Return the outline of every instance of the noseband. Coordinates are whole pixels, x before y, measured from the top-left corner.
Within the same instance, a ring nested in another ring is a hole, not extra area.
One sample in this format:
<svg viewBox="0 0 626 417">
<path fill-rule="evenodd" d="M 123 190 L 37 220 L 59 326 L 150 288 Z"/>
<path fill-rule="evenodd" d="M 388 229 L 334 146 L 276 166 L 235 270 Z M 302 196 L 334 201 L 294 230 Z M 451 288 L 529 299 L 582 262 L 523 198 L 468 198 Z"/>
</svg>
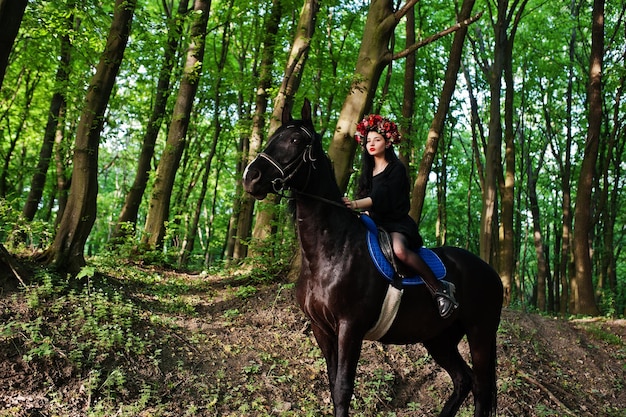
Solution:
<svg viewBox="0 0 626 417">
<path fill-rule="evenodd" d="M 306 133 L 312 141 L 305 148 L 299 156 L 285 166 L 283 166 L 268 154 L 264 152 L 259 153 L 257 157 L 263 158 L 271 164 L 278 172 L 280 176 L 272 180 L 272 186 L 275 193 L 278 194 L 284 190 L 286 182 L 293 178 L 298 172 L 304 163 L 311 162 L 311 163 L 306 183 L 308 184 L 310 178 L 311 168 L 315 169 L 314 162 L 317 160 L 312 157 L 312 147 L 313 135 L 306 129 L 302 125 L 298 128 Z M 287 128 L 294 127 L 292 126 L 288 126 Z"/>
</svg>

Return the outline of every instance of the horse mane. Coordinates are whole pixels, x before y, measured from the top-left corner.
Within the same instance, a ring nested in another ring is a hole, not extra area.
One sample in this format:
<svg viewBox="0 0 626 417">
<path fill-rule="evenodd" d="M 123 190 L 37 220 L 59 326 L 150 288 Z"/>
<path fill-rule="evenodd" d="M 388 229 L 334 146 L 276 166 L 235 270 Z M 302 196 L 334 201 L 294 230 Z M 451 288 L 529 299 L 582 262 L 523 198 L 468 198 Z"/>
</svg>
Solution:
<svg viewBox="0 0 626 417">
<path fill-rule="evenodd" d="M 317 171 L 320 172 L 329 172 L 330 180 L 337 188 L 338 193 L 341 194 L 337 184 L 336 177 L 331 159 L 323 148 L 321 135 L 311 128 L 315 134 L 315 138 L 312 142 L 312 154 L 315 159 L 314 163 Z M 295 221 L 296 205 L 296 199 L 292 197 L 288 199 L 287 209 L 293 220 Z"/>
</svg>

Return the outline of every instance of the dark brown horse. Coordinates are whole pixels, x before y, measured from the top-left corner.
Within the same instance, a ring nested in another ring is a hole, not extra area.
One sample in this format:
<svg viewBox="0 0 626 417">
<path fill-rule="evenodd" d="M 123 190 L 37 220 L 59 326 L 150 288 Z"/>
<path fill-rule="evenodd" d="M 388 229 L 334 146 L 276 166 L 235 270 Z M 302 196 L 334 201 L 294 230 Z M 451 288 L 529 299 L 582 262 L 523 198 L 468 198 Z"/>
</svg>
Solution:
<svg viewBox="0 0 626 417">
<path fill-rule="evenodd" d="M 270 139 L 266 148 L 248 166 L 244 174 L 244 189 L 259 200 L 268 194 L 291 190 L 296 204 L 295 217 L 301 249 L 301 269 L 297 289 L 297 299 L 303 311 L 310 319 L 313 332 L 326 361 L 335 416 L 347 417 L 364 336 L 377 321 L 388 286 L 369 259 L 365 227 L 355 214 L 341 205 L 341 191 L 337 186 L 332 167 L 312 124 L 310 103 L 306 100 L 302 110 L 302 120 L 293 120 L 289 112 L 283 112 L 282 125 Z M 454 390 L 439 416 L 453 417 L 471 390 L 475 406 L 474 417 L 494 416 L 496 407 L 496 333 L 499 325 L 503 293 L 500 277 L 488 264 L 469 252 L 459 248 L 443 247 L 434 249 L 447 268 L 447 279 L 456 285 L 456 296 L 460 306 L 450 318 L 442 320 L 427 289 L 422 285 L 406 287 L 396 319 L 380 342 L 390 344 L 423 343 L 436 362 L 446 370 L 452 379 Z M 471 357 L 471 368 L 459 354 L 458 345 L 463 336 L 467 336 Z"/>
</svg>

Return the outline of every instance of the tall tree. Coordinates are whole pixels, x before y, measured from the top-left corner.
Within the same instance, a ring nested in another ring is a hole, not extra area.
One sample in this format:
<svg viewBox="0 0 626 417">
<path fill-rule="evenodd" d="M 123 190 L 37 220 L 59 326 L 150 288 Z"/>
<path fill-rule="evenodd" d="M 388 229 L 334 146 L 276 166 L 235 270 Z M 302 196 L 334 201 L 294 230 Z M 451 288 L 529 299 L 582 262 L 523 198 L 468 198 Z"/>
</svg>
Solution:
<svg viewBox="0 0 626 417">
<path fill-rule="evenodd" d="M 71 44 L 69 33 L 73 29 L 75 22 L 73 14 L 70 14 L 67 19 L 67 32 L 61 36 L 61 41 L 59 59 L 59 63 L 55 79 L 56 88 L 52 96 L 48 113 L 48 118 L 43 137 L 43 142 L 40 151 L 37 166 L 31 182 L 30 189 L 26 202 L 23 208 L 23 217 L 30 221 L 33 220 L 41 200 L 52 155 L 55 138 L 60 118 L 61 111 L 66 105 L 66 84 L 69 79 L 70 72 Z"/>
<path fill-rule="evenodd" d="M 506 56 L 508 0 L 497 0 L 497 5 L 496 19 L 493 25 L 495 34 L 493 60 L 491 66 L 487 68 L 490 94 L 490 101 L 489 128 L 487 146 L 485 154 L 485 174 L 483 188 L 483 203 L 481 215 L 480 248 L 480 256 L 487 262 L 492 263 L 497 260 L 496 254 L 497 248 L 494 243 L 498 235 L 494 235 L 498 225 L 498 178 L 502 168 L 502 157 L 501 153 L 502 141 L 501 104 L 502 75 L 504 68 L 504 60 Z"/>
<path fill-rule="evenodd" d="M 595 170 L 598 154 L 602 123 L 602 70 L 604 54 L 604 0 L 594 0 L 592 16 L 592 39 L 590 55 L 588 90 L 588 127 L 582 163 L 578 182 L 574 216 L 574 245 L 575 275 L 572 285 L 572 295 L 574 304 L 572 313 L 581 314 L 597 315 L 599 311 L 596 304 L 592 275 L 592 266 L 590 254 L 590 235 L 592 228 L 592 198 Z"/>
<path fill-rule="evenodd" d="M 513 15 L 505 45 L 505 56 L 503 70 L 503 76 L 505 87 L 504 114 L 504 142 L 505 150 L 503 171 L 499 182 L 501 198 L 501 220 L 499 228 L 499 263 L 498 268 L 504 287 L 504 304 L 509 305 L 511 301 L 511 294 L 516 264 L 514 230 L 515 196 L 514 189 L 516 173 L 515 160 L 516 162 L 515 123 L 514 116 L 516 112 L 514 101 L 515 92 L 514 79 L 513 54 L 516 34 L 528 0 L 515 1 L 509 14 Z"/>
<path fill-rule="evenodd" d="M 212 163 L 216 154 L 219 138 L 222 132 L 222 124 L 220 120 L 220 109 L 222 101 L 222 83 L 225 69 L 227 62 L 232 31 L 231 13 L 233 8 L 233 0 L 230 0 L 223 27 L 222 35 L 220 44 L 221 48 L 216 66 L 216 75 L 215 82 L 212 88 L 213 92 L 213 101 L 214 105 L 213 114 L 213 133 L 212 138 L 208 146 L 209 150 L 208 154 L 204 157 L 204 170 L 202 176 L 199 195 L 196 201 L 190 224 L 187 230 L 179 258 L 179 265 L 184 265 L 194 248 L 197 233 L 206 195 L 209 188 L 209 180 L 211 173 Z"/>
<path fill-rule="evenodd" d="M 0 0 L 0 26 L 3 30 L 0 30 L 0 86 L 2 86 L 7 67 L 10 54 L 16 37 L 18 33 L 25 10 L 27 6 L 28 0 Z"/>
<path fill-rule="evenodd" d="M 570 277 L 575 269 L 571 267 L 572 259 L 571 252 L 572 220 L 571 173 L 572 169 L 571 154 L 573 139 L 573 120 L 572 113 L 574 104 L 573 100 L 575 75 L 574 71 L 576 50 L 577 32 L 576 28 L 572 27 L 568 41 L 568 52 L 566 102 L 565 128 L 566 134 L 565 143 L 561 151 L 554 143 L 552 147 L 554 159 L 558 162 L 562 195 L 561 221 L 562 221 L 560 256 L 560 261 L 558 271 L 561 292 L 559 300 L 559 314 L 566 315 L 569 306 L 570 294 Z M 577 19 L 578 1 L 572 0 L 570 7 L 572 18 Z"/>
<path fill-rule="evenodd" d="M 167 2 L 163 2 L 168 22 L 168 40 L 164 48 L 162 65 L 159 74 L 153 108 L 150 117 L 147 122 L 134 180 L 125 198 L 124 204 L 121 210 L 113 237 L 114 242 L 124 235 L 128 230 L 126 225 L 130 224 L 134 229 L 136 225 L 138 213 L 149 178 L 155 146 L 164 116 L 168 99 L 171 93 L 171 82 L 172 72 L 176 62 L 176 55 L 181 37 L 184 17 L 188 9 L 189 0 L 179 0 L 177 14 L 167 8 Z"/>
<path fill-rule="evenodd" d="M 85 244 L 94 223 L 97 212 L 98 176 L 98 154 L 100 137 L 104 122 L 104 116 L 121 63 L 130 33 L 132 20 L 136 4 L 136 0 L 116 0 L 113 18 L 107 39 L 106 47 L 101 57 L 95 73 L 90 82 L 76 136 L 73 159 L 73 169 L 69 199 L 53 243 L 44 253 L 43 257 L 58 269 L 76 273 L 85 265 L 84 250 Z"/>
<path fill-rule="evenodd" d="M 416 180 L 413 188 L 410 215 L 419 223 L 422 213 L 428 179 L 432 166 L 446 118 L 455 89 L 462 56 L 463 47 L 467 31 L 467 26 L 465 25 L 456 31 L 452 44 L 445 73 L 444 85 L 440 95 L 436 112 L 431 124 L 426 141 Z M 470 17 L 475 1 L 476 0 L 464 0 L 457 18 L 459 22 L 467 21 Z"/>
<path fill-rule="evenodd" d="M 255 97 L 255 104 L 251 130 L 247 162 L 251 161 L 260 150 L 263 143 L 265 124 L 265 118 L 269 97 L 269 90 L 271 86 L 274 57 L 276 50 L 277 35 L 283 13 L 283 2 L 279 0 L 273 0 L 271 11 L 265 22 L 265 30 L 263 40 L 263 48 L 259 73 L 259 79 Z M 254 198 L 241 190 L 243 194 L 239 197 L 240 207 L 236 226 L 237 234 L 234 241 L 233 259 L 244 259 L 247 254 L 248 242 L 252 229 Z"/>
<path fill-rule="evenodd" d="M 319 0 L 305 0 L 295 32 L 294 38 L 284 71 L 282 83 L 275 99 L 268 133 L 270 137 L 279 126 L 281 117 L 284 106 L 292 107 L 294 96 L 298 90 L 309 53 L 312 38 L 314 34 L 317 15 L 319 8 Z M 272 221 L 275 217 L 275 210 L 266 204 L 264 209 L 259 211 L 255 217 L 255 224 L 252 236 L 258 242 L 266 240 L 272 232 Z"/>
<path fill-rule="evenodd" d="M 392 0 L 373 0 L 370 5 L 366 21 L 352 84 L 349 92 L 343 104 L 328 152 L 333 163 L 337 182 L 342 190 L 346 189 L 351 172 L 352 161 L 356 150 L 356 143 L 353 138 L 358 120 L 366 113 L 370 111 L 380 78 L 385 67 L 392 61 L 404 58 L 424 46 L 475 21 L 477 17 L 459 23 L 432 36 L 414 44 L 397 53 L 393 52 L 391 39 L 398 24 L 408 11 L 416 4 L 418 0 L 409 0 L 396 10 Z"/>
<path fill-rule="evenodd" d="M 169 129 L 165 148 L 158 165 L 155 181 L 150 200 L 142 241 L 151 248 L 157 248 L 161 246 L 166 232 L 165 224 L 169 217 L 170 203 L 176 174 L 185 146 L 191 111 L 202 72 L 202 65 L 205 47 L 206 31 L 211 3 L 211 0 L 194 0 L 194 6 L 193 21 L 190 28 L 191 39 L 187 52 L 186 61 Z"/>
<path fill-rule="evenodd" d="M 535 168 L 533 165 L 530 150 L 522 151 L 527 172 L 527 190 L 532 218 L 533 240 L 537 261 L 537 308 L 541 311 L 546 311 L 546 282 L 548 281 L 549 267 L 544 248 L 544 238 L 542 234 L 540 210 L 537 193 L 537 180 L 539 176 L 539 171 L 543 165 L 545 154 L 545 148 L 548 143 L 547 141 L 539 155 L 539 159 Z M 545 123 L 549 126 L 549 122 Z"/>
</svg>

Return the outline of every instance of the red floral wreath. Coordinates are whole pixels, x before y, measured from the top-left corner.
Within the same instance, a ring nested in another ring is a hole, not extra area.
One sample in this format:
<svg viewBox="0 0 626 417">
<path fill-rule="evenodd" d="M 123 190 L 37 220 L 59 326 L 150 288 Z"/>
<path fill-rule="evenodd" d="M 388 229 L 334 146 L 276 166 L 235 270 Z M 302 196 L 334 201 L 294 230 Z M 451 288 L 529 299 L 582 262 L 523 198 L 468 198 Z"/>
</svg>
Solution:
<svg viewBox="0 0 626 417">
<path fill-rule="evenodd" d="M 360 144 L 364 145 L 366 141 L 367 135 L 370 131 L 374 131 L 382 135 L 386 141 L 389 141 L 394 144 L 400 143 L 402 138 L 395 123 L 377 114 L 371 114 L 366 116 L 357 124 L 355 138 Z"/>
</svg>

